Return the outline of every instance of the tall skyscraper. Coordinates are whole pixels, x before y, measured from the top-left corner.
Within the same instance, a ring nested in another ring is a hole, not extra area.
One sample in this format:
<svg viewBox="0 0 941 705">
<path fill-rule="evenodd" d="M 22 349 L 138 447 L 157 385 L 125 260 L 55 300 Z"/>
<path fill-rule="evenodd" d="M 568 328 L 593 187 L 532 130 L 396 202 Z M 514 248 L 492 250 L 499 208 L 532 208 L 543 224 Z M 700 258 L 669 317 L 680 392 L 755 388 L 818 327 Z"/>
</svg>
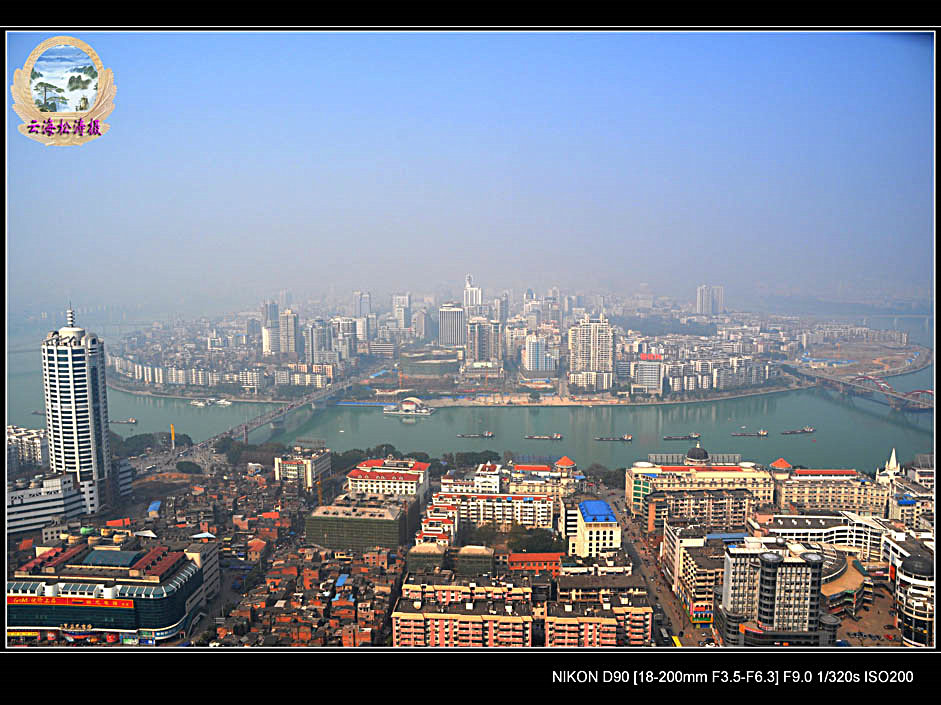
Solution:
<svg viewBox="0 0 941 705">
<path fill-rule="evenodd" d="M 603 314 L 597 319 L 592 319 L 587 315 L 569 330 L 570 384 L 579 387 L 592 387 L 597 390 L 609 389 L 613 384 L 614 358 L 614 336 L 613 329 Z"/>
<path fill-rule="evenodd" d="M 261 310 L 262 316 L 261 327 L 270 326 L 277 327 L 278 323 L 279 313 L 278 303 L 271 301 L 267 301 L 262 304 Z"/>
<path fill-rule="evenodd" d="M 465 281 L 465 286 L 463 298 L 463 303 L 465 310 L 472 310 L 476 311 L 476 307 L 482 306 L 482 288 L 473 286 L 473 278 L 471 274 L 467 274 Z"/>
<path fill-rule="evenodd" d="M 467 352 L 466 358 L 468 362 L 500 362 L 503 358 L 503 343 L 502 324 L 496 320 L 488 320 L 483 317 L 472 317 L 467 324 L 466 344 Z"/>
<path fill-rule="evenodd" d="M 314 364 L 335 361 L 333 340 L 335 336 L 333 327 L 326 321 L 322 319 L 316 319 L 303 328 L 304 352 L 304 359 L 307 364 Z"/>
<path fill-rule="evenodd" d="M 371 312 L 371 296 L 369 292 L 355 291 L 353 293 L 353 317 L 356 318 L 368 316 Z"/>
<path fill-rule="evenodd" d="M 41 346 L 46 423 L 49 451 L 49 462 L 52 472 L 69 472 L 82 493 L 87 513 L 95 513 L 107 508 L 111 500 L 112 461 L 108 433 L 108 414 L 104 343 L 97 335 L 76 326 L 74 312 L 71 308 L 67 312 L 67 326 L 48 334 Z"/>
<path fill-rule="evenodd" d="M 525 338 L 522 365 L 525 370 L 531 372 L 550 372 L 555 370 L 555 360 L 549 353 L 547 340 L 545 336 L 534 334 L 528 334 Z"/>
<path fill-rule="evenodd" d="M 297 355 L 299 352 L 299 338 L 298 315 L 290 309 L 286 309 L 279 315 L 279 345 L 280 353 L 286 355 Z"/>
<path fill-rule="evenodd" d="M 494 299 L 493 306 L 493 312 L 494 318 L 505 324 L 508 318 L 509 304 L 509 295 L 505 291 L 501 296 Z"/>
<path fill-rule="evenodd" d="M 439 345 L 446 347 L 455 347 L 464 345 L 466 339 L 465 310 L 456 303 L 447 303 L 439 308 Z"/>
</svg>

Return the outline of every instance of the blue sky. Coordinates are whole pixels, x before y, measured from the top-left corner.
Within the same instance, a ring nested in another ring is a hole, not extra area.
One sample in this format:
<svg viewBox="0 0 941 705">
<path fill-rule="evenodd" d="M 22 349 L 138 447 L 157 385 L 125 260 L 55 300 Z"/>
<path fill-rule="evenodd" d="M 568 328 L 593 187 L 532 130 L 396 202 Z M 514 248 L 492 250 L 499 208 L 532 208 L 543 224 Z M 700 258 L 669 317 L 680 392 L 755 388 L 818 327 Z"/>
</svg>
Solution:
<svg viewBox="0 0 941 705">
<path fill-rule="evenodd" d="M 231 298 L 233 307 L 276 291 L 434 289 L 441 284 L 459 286 L 470 271 L 489 294 L 506 287 L 612 289 L 629 292 L 643 280 L 657 293 L 692 297 L 698 283 L 725 283 L 729 298 L 743 305 L 755 289 L 816 293 L 930 290 L 933 280 L 933 38 L 929 34 L 78 34 L 114 73 L 117 92 L 110 133 L 83 148 L 48 148 L 17 133 L 18 117 L 8 108 L 8 284 L 12 309 L 52 306 L 66 296 L 93 304 L 143 299 L 169 307 Z M 34 47 L 50 35 L 9 34 L 7 85 Z"/>
</svg>

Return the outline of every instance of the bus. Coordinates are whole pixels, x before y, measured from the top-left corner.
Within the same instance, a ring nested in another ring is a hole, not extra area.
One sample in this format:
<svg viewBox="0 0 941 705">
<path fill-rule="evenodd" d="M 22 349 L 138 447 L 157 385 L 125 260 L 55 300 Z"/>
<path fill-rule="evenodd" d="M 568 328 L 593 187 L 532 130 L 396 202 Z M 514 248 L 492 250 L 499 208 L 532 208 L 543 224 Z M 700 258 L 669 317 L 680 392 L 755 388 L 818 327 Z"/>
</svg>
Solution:
<svg viewBox="0 0 941 705">
<path fill-rule="evenodd" d="M 660 627 L 657 637 L 657 645 L 663 647 L 672 645 L 672 641 L 665 628 Z"/>
<path fill-rule="evenodd" d="M 674 647 L 682 647 L 682 644 L 679 638 L 675 636 L 672 637 L 672 642 Z"/>
</svg>

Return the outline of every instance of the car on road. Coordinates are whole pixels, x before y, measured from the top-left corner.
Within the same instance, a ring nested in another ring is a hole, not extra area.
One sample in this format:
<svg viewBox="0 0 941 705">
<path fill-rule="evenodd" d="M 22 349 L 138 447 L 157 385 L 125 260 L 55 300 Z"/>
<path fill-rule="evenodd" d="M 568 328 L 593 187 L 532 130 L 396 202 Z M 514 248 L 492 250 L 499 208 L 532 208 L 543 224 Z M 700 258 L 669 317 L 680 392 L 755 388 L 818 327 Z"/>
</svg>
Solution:
<svg viewBox="0 0 941 705">
<path fill-rule="evenodd" d="M 885 624 L 884 627 L 886 629 L 894 629 L 896 628 L 894 624 Z"/>
</svg>

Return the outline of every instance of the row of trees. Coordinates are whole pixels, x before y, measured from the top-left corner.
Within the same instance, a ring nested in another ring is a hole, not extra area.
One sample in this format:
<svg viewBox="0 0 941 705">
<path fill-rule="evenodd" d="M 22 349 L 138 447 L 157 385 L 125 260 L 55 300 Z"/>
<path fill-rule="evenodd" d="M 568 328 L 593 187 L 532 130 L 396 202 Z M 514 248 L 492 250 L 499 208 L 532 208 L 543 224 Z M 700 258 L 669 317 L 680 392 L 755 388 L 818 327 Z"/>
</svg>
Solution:
<svg viewBox="0 0 941 705">
<path fill-rule="evenodd" d="M 163 432 L 139 434 L 124 438 L 109 429 L 109 439 L 113 457 L 119 459 L 140 455 L 149 448 L 156 449 L 170 449 L 170 432 Z M 175 443 L 178 448 L 192 446 L 193 442 L 190 436 L 182 433 L 175 433 Z"/>
<path fill-rule="evenodd" d="M 625 468 L 612 470 L 603 465 L 596 463 L 592 463 L 588 468 L 583 471 L 586 476 L 595 481 L 601 482 L 610 487 L 625 488 Z"/>
</svg>

